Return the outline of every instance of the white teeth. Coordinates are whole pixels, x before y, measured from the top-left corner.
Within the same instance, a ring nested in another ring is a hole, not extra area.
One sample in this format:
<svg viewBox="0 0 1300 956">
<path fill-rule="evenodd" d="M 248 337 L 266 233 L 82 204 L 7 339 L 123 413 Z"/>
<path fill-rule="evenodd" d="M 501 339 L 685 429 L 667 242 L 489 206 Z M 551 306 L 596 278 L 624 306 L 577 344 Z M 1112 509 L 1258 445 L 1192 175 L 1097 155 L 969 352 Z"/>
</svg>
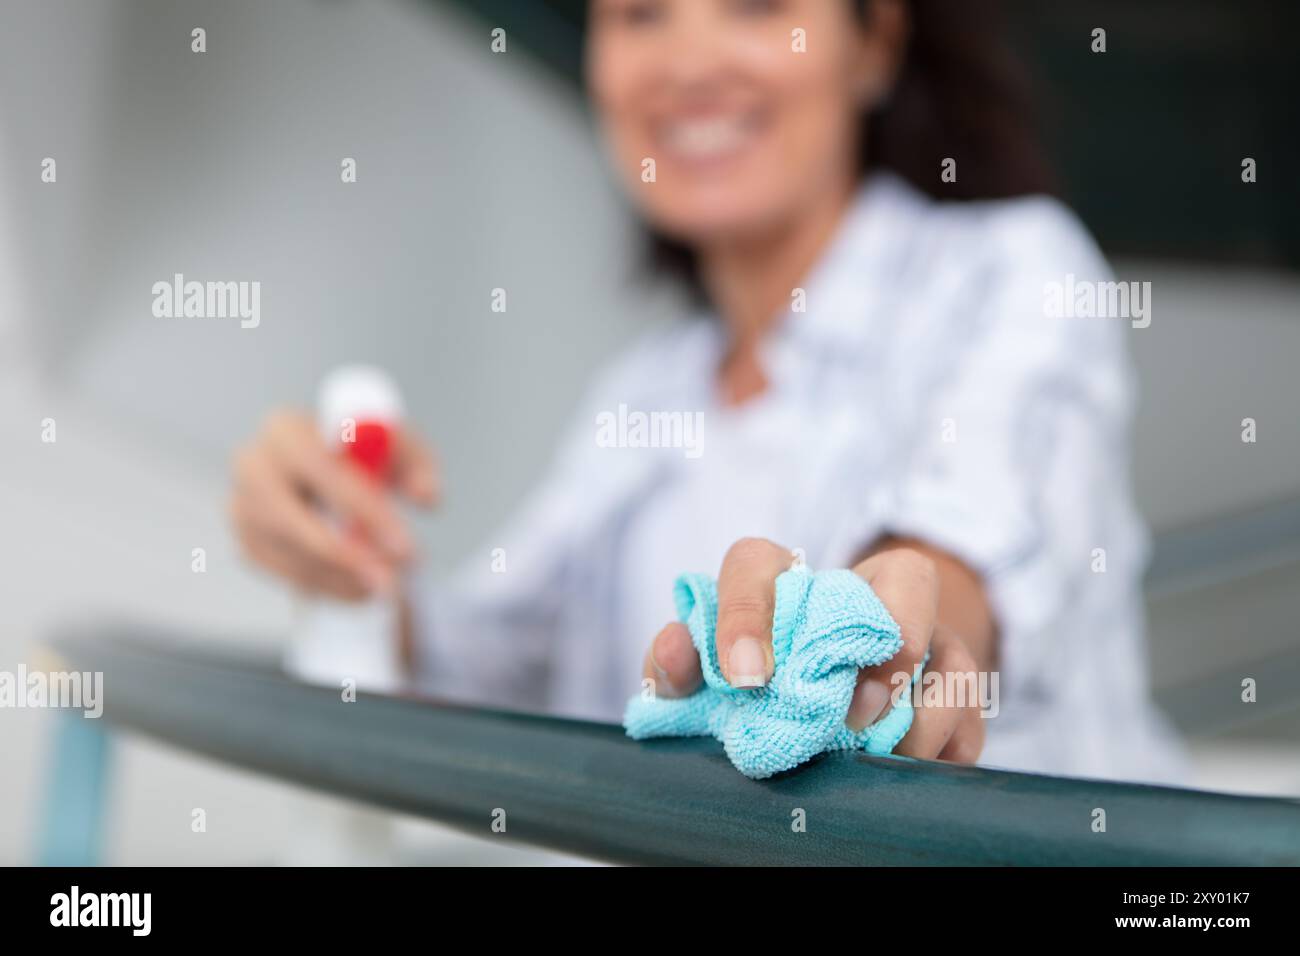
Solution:
<svg viewBox="0 0 1300 956">
<path fill-rule="evenodd" d="M 713 118 L 709 119 L 677 121 L 666 126 L 663 139 L 670 148 L 690 158 L 711 157 L 737 149 L 748 139 L 752 125 L 743 118 Z"/>
</svg>

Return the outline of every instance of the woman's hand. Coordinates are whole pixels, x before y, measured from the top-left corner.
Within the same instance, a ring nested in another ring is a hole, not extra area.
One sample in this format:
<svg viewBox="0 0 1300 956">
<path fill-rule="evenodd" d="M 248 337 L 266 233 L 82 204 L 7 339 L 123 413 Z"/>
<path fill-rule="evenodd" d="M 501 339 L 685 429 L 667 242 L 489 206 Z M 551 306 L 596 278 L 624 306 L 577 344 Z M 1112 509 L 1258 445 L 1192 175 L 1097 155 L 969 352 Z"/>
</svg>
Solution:
<svg viewBox="0 0 1300 956">
<path fill-rule="evenodd" d="M 929 651 L 928 673 L 975 673 L 977 661 L 962 640 L 943 627 L 936 627 L 943 580 L 940 562 L 910 547 L 893 547 L 873 553 L 852 570 L 867 581 L 901 628 L 902 647 L 890 662 L 861 671 L 845 723 L 857 732 L 882 716 L 891 705 L 894 689 L 905 686 Z M 741 539 L 727 551 L 718 580 L 718 612 L 716 642 L 719 665 L 728 682 L 737 687 L 764 687 L 773 675 L 772 626 L 776 577 L 792 567 L 793 553 L 765 539 Z M 948 706 L 952 701 L 945 699 L 942 706 L 917 706 L 911 729 L 894 751 L 912 757 L 974 763 L 983 748 L 984 732 L 978 701 L 966 699 L 963 707 Z M 694 692 L 702 682 L 700 663 L 685 625 L 669 623 L 655 638 L 645 659 L 645 677 L 654 680 L 657 694 L 677 698 Z"/>
<path fill-rule="evenodd" d="M 398 513 L 383 490 L 354 465 L 328 447 L 310 417 L 294 410 L 270 414 L 253 440 L 238 451 L 233 461 L 234 486 L 230 509 L 231 520 L 243 550 L 252 561 L 303 590 L 351 600 L 396 592 L 398 569 L 413 556 L 414 547 Z M 397 432 L 393 486 L 414 502 L 432 506 L 437 496 L 436 467 L 429 452 L 410 432 Z M 357 529 L 356 533 L 345 533 L 342 528 Z"/>
</svg>

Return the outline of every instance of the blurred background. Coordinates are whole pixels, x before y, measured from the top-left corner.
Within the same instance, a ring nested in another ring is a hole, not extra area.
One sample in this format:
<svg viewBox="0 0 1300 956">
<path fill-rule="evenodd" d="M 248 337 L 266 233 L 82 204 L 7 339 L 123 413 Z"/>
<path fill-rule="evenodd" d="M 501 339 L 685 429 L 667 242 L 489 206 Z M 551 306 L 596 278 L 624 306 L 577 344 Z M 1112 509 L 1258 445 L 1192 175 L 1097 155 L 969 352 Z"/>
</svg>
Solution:
<svg viewBox="0 0 1300 956">
<path fill-rule="evenodd" d="M 227 0 L 0 0 L 0 609 L 0 670 L 35 664 L 40 638 L 71 618 L 136 617 L 189 633 L 229 633 L 268 648 L 288 632 L 291 598 L 241 564 L 224 517 L 230 452 L 275 404 L 309 404 L 320 374 L 343 361 L 370 360 L 392 370 L 445 461 L 446 507 L 416 522 L 429 561 L 444 569 L 482 542 L 536 476 L 588 372 L 635 330 L 673 316 L 682 305 L 668 289 L 647 296 L 634 271 L 640 239 L 611 182 L 579 90 L 581 0 Z M 1149 581 L 1150 652 L 1156 697 L 1190 743 L 1199 787 L 1300 796 L 1300 383 L 1300 202 L 1296 182 L 1294 4 L 1205 0 L 1045 4 L 1010 3 L 1016 41 L 1039 76 L 1045 119 L 1070 201 L 1097 235 L 1122 278 L 1153 282 L 1153 324 L 1128 333 L 1143 392 L 1135 448 L 1139 500 L 1158 542 Z M 334 801 L 132 737 L 114 754 L 105 863 L 257 863 L 328 859 L 328 847 L 304 845 L 302 821 L 336 813 Z M 46 801 L 54 718 L 46 711 L 0 710 L 0 864 L 31 861 Z M 262 325 L 155 319 L 151 284 L 174 273 L 261 281 Z M 477 842 L 410 819 L 400 823 L 403 861 L 540 862 L 548 855 Z M 1245 417 L 1257 419 L 1258 441 L 1206 455 L 1203 435 L 1239 432 Z M 211 822 L 208 834 L 192 834 L 189 814 L 202 801 Z M 1241 678 L 1258 680 L 1259 703 L 1239 705 Z M 508 285 L 509 313 L 491 312 L 491 289 Z M 1243 155 L 1258 160 L 1259 183 L 1240 182 Z M 357 183 L 340 185 L 341 158 L 357 159 Z M 1090 54 L 1089 33 L 1107 28 L 1108 53 Z M 492 28 L 507 30 L 507 53 L 489 51 Z M 190 52 L 193 28 L 207 30 L 207 53 Z M 40 442 L 44 418 L 57 420 L 58 443 Z M 207 550 L 207 573 L 191 572 L 193 548 Z M 45 157 L 57 160 L 57 183 L 40 181 Z"/>
</svg>

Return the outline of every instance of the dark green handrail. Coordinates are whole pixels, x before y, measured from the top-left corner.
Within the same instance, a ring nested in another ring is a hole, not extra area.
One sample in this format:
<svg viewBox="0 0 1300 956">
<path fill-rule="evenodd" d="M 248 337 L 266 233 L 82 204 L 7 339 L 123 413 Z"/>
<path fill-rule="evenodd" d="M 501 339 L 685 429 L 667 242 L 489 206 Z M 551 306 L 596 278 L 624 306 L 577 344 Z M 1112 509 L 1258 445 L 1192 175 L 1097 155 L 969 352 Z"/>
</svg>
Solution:
<svg viewBox="0 0 1300 956">
<path fill-rule="evenodd" d="M 1300 864 L 1300 802 L 1023 774 L 900 759 L 838 754 L 768 781 L 752 782 L 734 770 L 711 739 L 632 742 L 616 726 L 438 705 L 424 701 L 362 694 L 351 704 L 336 690 L 305 685 L 283 675 L 271 664 L 201 651 L 123 629 L 108 633 L 66 633 L 53 642 L 68 669 L 103 672 L 106 720 L 233 764 L 336 794 L 449 823 L 483 837 L 516 840 L 610 861 L 636 863 L 791 864 L 1083 864 L 1198 865 Z M 1106 810 L 1106 833 L 1093 832 L 1094 809 Z M 505 834 L 494 834 L 490 824 L 505 811 Z M 799 810 L 806 822 L 806 832 L 795 832 Z"/>
</svg>

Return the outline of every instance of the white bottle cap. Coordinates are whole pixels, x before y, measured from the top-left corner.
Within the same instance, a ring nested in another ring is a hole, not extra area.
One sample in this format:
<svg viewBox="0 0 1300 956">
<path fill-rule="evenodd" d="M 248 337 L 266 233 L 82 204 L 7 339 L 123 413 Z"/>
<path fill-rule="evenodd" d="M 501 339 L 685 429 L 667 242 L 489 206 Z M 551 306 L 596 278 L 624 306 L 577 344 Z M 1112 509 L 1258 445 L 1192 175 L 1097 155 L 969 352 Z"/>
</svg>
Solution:
<svg viewBox="0 0 1300 956">
<path fill-rule="evenodd" d="M 336 368 L 324 378 L 319 387 L 317 401 L 318 423 L 322 436 L 331 441 L 337 441 L 344 420 L 363 421 L 367 420 L 395 424 L 399 423 L 404 415 L 403 403 L 396 385 L 388 374 L 377 367 L 362 365 L 350 365 Z"/>
</svg>

